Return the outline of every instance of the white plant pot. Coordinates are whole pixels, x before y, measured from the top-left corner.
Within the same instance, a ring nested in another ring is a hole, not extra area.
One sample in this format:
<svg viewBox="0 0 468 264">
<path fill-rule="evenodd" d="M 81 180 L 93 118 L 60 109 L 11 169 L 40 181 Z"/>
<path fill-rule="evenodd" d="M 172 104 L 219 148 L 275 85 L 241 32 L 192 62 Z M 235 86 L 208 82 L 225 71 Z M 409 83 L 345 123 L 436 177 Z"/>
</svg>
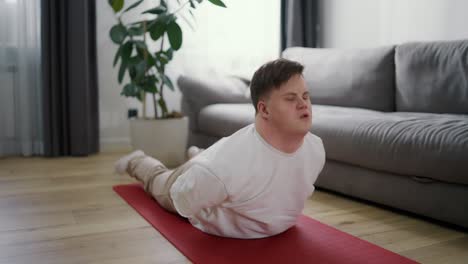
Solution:
<svg viewBox="0 0 468 264">
<path fill-rule="evenodd" d="M 186 151 L 188 136 L 188 120 L 187 116 L 182 118 L 160 119 L 134 119 L 130 120 L 130 129 L 131 143 L 133 148 L 143 150 L 146 154 L 159 160 L 168 167 L 175 167 L 180 165 L 186 161 Z"/>
</svg>

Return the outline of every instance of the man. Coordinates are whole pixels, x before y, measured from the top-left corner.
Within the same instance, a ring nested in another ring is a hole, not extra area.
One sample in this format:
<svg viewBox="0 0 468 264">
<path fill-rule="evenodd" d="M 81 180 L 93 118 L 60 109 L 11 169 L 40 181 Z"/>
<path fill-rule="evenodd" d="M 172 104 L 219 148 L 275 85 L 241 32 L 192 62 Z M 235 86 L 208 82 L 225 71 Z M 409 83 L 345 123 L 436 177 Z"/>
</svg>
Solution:
<svg viewBox="0 0 468 264">
<path fill-rule="evenodd" d="M 160 162 L 137 151 L 120 159 L 116 165 L 116 170 L 122 173 L 126 171 L 132 176 L 143 182 L 145 190 L 153 196 L 162 207 L 189 219 L 192 225 L 207 233 L 222 236 L 238 238 L 260 238 L 275 235 L 292 227 L 303 210 L 305 201 L 314 191 L 314 182 L 321 171 L 325 161 L 325 153 L 321 139 L 309 132 L 312 124 L 311 105 L 309 94 L 302 74 L 303 66 L 299 63 L 279 58 L 262 66 L 255 72 L 250 86 L 252 101 L 256 110 L 255 123 L 242 128 L 229 137 L 223 138 L 175 170 L 169 170 Z M 192 156 L 196 154 L 192 148 L 190 152 Z"/>
</svg>

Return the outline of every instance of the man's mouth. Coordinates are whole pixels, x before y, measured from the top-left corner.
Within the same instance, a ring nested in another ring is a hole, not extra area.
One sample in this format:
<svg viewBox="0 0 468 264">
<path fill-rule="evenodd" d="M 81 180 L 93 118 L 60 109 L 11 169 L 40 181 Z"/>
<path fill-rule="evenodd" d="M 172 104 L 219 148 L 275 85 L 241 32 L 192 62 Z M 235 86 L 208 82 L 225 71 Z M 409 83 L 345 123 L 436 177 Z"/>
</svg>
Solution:
<svg viewBox="0 0 468 264">
<path fill-rule="evenodd" d="M 308 117 L 311 116 L 307 113 L 303 114 L 299 117 L 302 119 L 310 118 Z"/>
</svg>

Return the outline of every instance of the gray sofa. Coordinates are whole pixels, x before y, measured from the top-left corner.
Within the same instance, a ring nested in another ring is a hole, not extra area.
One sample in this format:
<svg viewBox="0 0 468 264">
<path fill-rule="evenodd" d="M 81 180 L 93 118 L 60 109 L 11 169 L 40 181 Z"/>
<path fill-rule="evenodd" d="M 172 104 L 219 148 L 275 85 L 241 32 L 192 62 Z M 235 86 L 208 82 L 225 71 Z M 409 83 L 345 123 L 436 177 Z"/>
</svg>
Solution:
<svg viewBox="0 0 468 264">
<path fill-rule="evenodd" d="M 322 138 L 327 154 L 326 164 L 315 185 L 320 187 L 464 227 L 468 227 L 468 41 L 449 41 L 445 42 L 421 42 L 369 49 L 350 49 L 346 50 L 301 48 L 289 48 L 282 53 L 283 57 L 301 62 L 305 67 L 304 77 L 310 89 L 313 113 L 313 126 L 311 132 Z M 206 77 L 193 77 L 181 76 L 177 82 L 182 92 L 182 111 L 190 117 L 190 133 L 189 144 L 206 148 L 221 137 L 230 135 L 240 128 L 254 121 L 254 109 L 250 102 L 248 81 L 233 77 L 210 76 Z"/>
</svg>

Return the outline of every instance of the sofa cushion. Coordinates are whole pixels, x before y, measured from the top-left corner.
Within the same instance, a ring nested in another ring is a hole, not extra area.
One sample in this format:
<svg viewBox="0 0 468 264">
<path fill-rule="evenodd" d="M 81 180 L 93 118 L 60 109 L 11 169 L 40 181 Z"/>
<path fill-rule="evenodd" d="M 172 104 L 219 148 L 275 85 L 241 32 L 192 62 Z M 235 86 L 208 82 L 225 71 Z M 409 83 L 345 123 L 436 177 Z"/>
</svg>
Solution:
<svg viewBox="0 0 468 264">
<path fill-rule="evenodd" d="M 198 121 L 199 119 L 199 130 L 211 136 L 222 137 L 228 136 L 245 126 L 254 122 L 255 116 L 255 110 L 252 104 L 214 104 L 205 107 L 200 111 Z"/>
<path fill-rule="evenodd" d="M 311 93 L 313 103 L 317 104 L 341 106 L 357 107 L 383 111 L 394 111 L 394 95 L 395 91 L 394 84 L 394 47 L 387 47 L 368 49 L 351 49 L 347 50 L 306 48 L 295 47 L 286 49 L 282 55 L 285 58 L 297 61 L 305 66 L 304 73 L 304 77 Z"/>
<path fill-rule="evenodd" d="M 468 114 L 468 40 L 462 41 L 408 43 L 401 45 L 396 48 L 395 62 L 396 66 L 396 105 L 397 111 L 440 113 L 453 113 Z"/>
<path fill-rule="evenodd" d="M 313 109 L 313 125 L 312 132 L 322 138 L 327 154 L 326 158 L 377 170 L 411 176 L 425 177 L 446 182 L 468 184 L 468 116 L 464 115 L 435 114 L 421 113 L 387 113 L 351 108 L 344 108 L 315 105 Z"/>
<path fill-rule="evenodd" d="M 247 103 L 251 102 L 250 96 L 247 94 L 248 88 L 248 82 L 242 78 L 231 76 L 212 75 L 196 76 L 189 77 L 181 75 L 178 79 L 177 83 L 183 95 L 181 106 L 183 113 L 189 116 L 189 126 L 192 131 L 199 131 L 199 124 L 198 115 L 202 108 L 210 104 L 223 103 Z"/>
</svg>

